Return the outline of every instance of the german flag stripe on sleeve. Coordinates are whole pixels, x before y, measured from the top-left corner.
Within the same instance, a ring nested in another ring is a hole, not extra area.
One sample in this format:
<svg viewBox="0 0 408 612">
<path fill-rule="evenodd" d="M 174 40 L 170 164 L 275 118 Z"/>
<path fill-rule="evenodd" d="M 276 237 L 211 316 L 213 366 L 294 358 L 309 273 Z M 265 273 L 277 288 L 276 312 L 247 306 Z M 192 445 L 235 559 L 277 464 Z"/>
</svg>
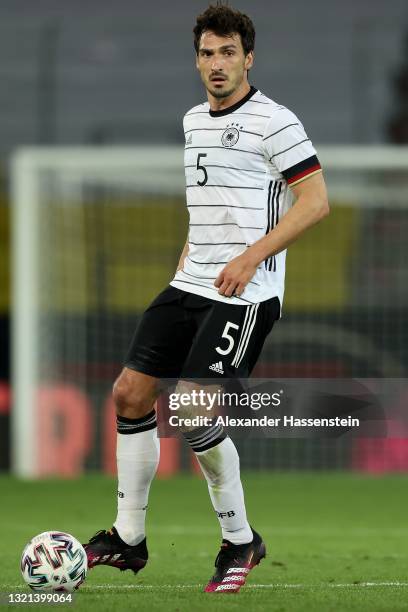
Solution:
<svg viewBox="0 0 408 612">
<path fill-rule="evenodd" d="M 309 176 L 316 173 L 321 171 L 322 169 L 318 159 L 316 155 L 310 157 L 287 169 L 281 172 L 290 187 L 299 182 L 300 182 Z"/>
</svg>

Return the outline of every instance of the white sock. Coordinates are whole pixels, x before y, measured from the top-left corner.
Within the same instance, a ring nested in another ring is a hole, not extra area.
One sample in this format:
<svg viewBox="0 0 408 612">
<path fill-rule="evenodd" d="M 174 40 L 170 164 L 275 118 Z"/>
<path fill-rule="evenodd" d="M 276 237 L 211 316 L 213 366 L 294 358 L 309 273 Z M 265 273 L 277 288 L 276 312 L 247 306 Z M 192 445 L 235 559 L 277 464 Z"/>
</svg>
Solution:
<svg viewBox="0 0 408 612">
<path fill-rule="evenodd" d="M 118 485 L 118 508 L 117 517 L 114 525 L 121 539 L 129 545 L 136 545 L 145 538 L 145 520 L 150 486 L 156 472 L 159 461 L 160 449 L 157 433 L 157 427 L 145 429 L 155 423 L 155 416 L 150 413 L 147 426 L 146 416 L 141 419 L 126 419 L 118 416 L 117 453 Z M 119 431 L 137 431 L 137 432 L 124 434 Z M 136 430 L 141 428 L 142 432 Z"/>
<path fill-rule="evenodd" d="M 235 544 L 250 543 L 253 538 L 250 526 L 247 520 L 243 490 L 240 477 L 239 457 L 235 446 L 231 439 L 227 437 L 217 445 L 205 451 L 196 453 L 199 464 L 207 481 L 209 492 L 214 509 L 217 514 L 222 531 L 223 538 L 228 540 Z"/>
</svg>

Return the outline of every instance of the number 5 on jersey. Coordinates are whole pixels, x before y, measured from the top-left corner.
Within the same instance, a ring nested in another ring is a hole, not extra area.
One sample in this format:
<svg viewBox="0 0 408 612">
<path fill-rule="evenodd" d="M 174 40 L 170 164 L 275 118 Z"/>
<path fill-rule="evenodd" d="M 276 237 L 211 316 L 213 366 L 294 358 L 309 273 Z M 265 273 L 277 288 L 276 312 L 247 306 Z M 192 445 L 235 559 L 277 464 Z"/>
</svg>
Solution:
<svg viewBox="0 0 408 612">
<path fill-rule="evenodd" d="M 218 346 L 214 349 L 221 355 L 226 355 L 230 353 L 234 347 L 235 341 L 233 336 L 229 332 L 230 328 L 231 329 L 239 330 L 239 326 L 229 321 L 228 321 L 225 326 L 224 330 L 221 337 L 227 340 L 228 344 L 225 349 Z"/>
<path fill-rule="evenodd" d="M 204 186 L 207 182 L 208 180 L 208 176 L 206 167 L 204 165 L 200 165 L 200 158 L 205 157 L 207 157 L 207 154 L 203 153 L 199 153 L 197 157 L 197 159 L 196 168 L 204 173 L 204 176 L 203 180 L 197 180 L 197 184 L 200 186 Z"/>
</svg>

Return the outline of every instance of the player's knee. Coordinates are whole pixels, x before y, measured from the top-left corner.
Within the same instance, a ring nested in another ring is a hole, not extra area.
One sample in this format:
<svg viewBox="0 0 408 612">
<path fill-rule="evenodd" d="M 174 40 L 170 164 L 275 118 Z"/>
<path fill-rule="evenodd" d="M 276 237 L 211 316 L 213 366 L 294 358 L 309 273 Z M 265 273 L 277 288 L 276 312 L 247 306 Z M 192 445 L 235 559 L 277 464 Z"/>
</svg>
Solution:
<svg viewBox="0 0 408 612">
<path fill-rule="evenodd" d="M 152 411 L 153 403 L 152 399 L 144 396 L 140 389 L 129 381 L 124 377 L 120 376 L 115 383 L 113 389 L 113 399 L 116 407 L 116 411 L 118 415 L 129 418 L 140 418 Z"/>
</svg>

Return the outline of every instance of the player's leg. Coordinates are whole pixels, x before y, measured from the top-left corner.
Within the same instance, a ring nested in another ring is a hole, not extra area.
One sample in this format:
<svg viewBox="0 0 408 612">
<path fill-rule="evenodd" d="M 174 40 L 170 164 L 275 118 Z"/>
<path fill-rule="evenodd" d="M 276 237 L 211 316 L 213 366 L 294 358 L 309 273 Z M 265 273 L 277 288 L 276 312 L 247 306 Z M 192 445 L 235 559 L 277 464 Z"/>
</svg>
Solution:
<svg viewBox="0 0 408 612">
<path fill-rule="evenodd" d="M 160 294 L 143 315 L 130 346 L 123 371 L 115 383 L 113 393 L 117 414 L 118 509 L 116 520 L 111 530 L 98 532 L 85 546 L 90 567 L 102 564 L 137 571 L 146 565 L 147 555 L 145 532 L 145 519 L 149 490 L 159 462 L 159 442 L 157 436 L 157 425 L 154 404 L 161 390 L 160 377 L 177 378 L 191 343 L 188 339 L 188 331 L 181 305 L 182 291 L 170 288 Z"/>
<path fill-rule="evenodd" d="M 199 427 L 180 427 L 184 437 L 195 454 L 207 482 L 210 497 L 221 527 L 223 537 L 236 544 L 249 543 L 252 539 L 252 531 L 247 519 L 243 491 L 240 478 L 239 457 L 235 446 L 231 439 L 225 432 L 222 426 L 215 423 L 213 418 L 213 424 Z M 176 389 L 177 393 L 192 397 L 194 392 L 205 391 L 205 396 L 217 397 L 218 392 L 223 390 L 222 386 L 182 380 Z M 178 417 L 189 419 L 194 416 L 212 417 L 216 416 L 216 411 L 212 412 L 204 403 L 200 406 L 182 406 L 177 410 Z"/>
<path fill-rule="evenodd" d="M 246 575 L 265 555 L 265 547 L 260 536 L 250 526 L 247 519 L 243 489 L 241 481 L 239 457 L 234 442 L 216 425 L 184 434 L 195 454 L 206 479 L 211 500 L 221 526 L 223 542 L 216 564 L 217 570 L 207 586 L 205 591 L 236 592 L 245 583 Z M 260 304 L 244 307 L 227 305 L 221 302 L 214 302 L 213 311 L 206 319 L 196 337 L 182 373 L 186 378 L 195 377 L 211 377 L 220 379 L 240 377 L 247 377 L 253 369 L 266 337 L 279 315 L 279 303 L 277 298 Z"/>
<path fill-rule="evenodd" d="M 148 558 L 145 533 L 145 520 L 149 490 L 159 462 L 159 442 L 157 436 L 156 414 L 153 406 L 159 393 L 159 382 L 156 378 L 125 368 L 115 383 L 113 393 L 117 414 L 117 442 L 118 504 L 117 517 L 113 527 L 109 530 L 100 530 L 85 546 L 90 568 L 100 565 L 110 565 L 123 570 L 132 569 L 135 573 L 144 567 Z"/>
<path fill-rule="evenodd" d="M 180 377 L 202 379 L 214 379 L 214 384 L 219 380 L 220 386 L 227 379 L 249 376 L 263 345 L 266 336 L 279 314 L 279 301 L 275 298 L 266 302 L 247 306 L 230 305 L 223 302 L 211 301 L 210 310 L 199 320 L 199 328 Z M 207 480 L 210 496 L 221 527 L 223 537 L 236 545 L 249 543 L 254 538 L 246 516 L 244 497 L 240 476 L 239 457 L 234 443 L 222 430 L 221 426 L 214 425 L 205 432 L 200 429 L 185 434 Z M 194 383 L 186 381 L 182 384 L 187 388 L 192 387 Z"/>
<path fill-rule="evenodd" d="M 157 434 L 157 423 L 154 405 L 160 391 L 160 384 L 158 379 L 125 367 L 114 385 L 113 396 L 117 413 L 117 451 L 116 449 L 118 480 L 117 516 L 114 526 L 122 540 L 131 547 L 140 543 L 145 537 L 145 520 L 150 486 L 156 472 L 159 461 L 160 449 Z"/>
</svg>

